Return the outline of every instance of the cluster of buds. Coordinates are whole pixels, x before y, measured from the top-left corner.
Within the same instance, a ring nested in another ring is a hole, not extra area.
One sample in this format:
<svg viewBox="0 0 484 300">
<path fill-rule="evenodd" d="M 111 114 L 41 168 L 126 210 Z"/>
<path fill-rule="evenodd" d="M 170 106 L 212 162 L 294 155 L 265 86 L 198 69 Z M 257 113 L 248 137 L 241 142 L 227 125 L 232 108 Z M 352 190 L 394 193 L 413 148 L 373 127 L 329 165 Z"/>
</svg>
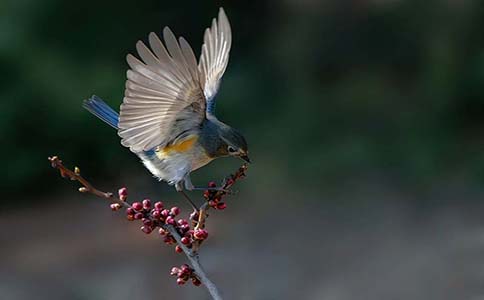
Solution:
<svg viewBox="0 0 484 300">
<path fill-rule="evenodd" d="M 185 219 L 179 219 L 173 224 L 171 224 L 175 229 L 181 238 L 180 240 L 183 245 L 190 249 L 193 247 L 193 242 L 200 242 L 208 238 L 208 231 L 204 229 L 191 229 L 189 222 Z M 169 245 L 173 245 L 176 244 L 176 240 L 165 228 L 161 227 L 159 230 L 160 235 L 164 236 L 164 242 Z M 175 252 L 179 253 L 183 252 L 183 248 L 179 245 L 175 245 Z"/>
<path fill-rule="evenodd" d="M 198 228 L 192 229 L 188 220 L 182 218 L 175 219 L 181 212 L 178 207 L 164 208 L 164 204 L 160 201 L 152 203 L 150 199 L 145 199 L 140 202 L 134 202 L 130 205 L 127 201 L 128 195 L 128 190 L 124 187 L 118 190 L 119 199 L 125 204 L 126 210 L 126 218 L 130 221 L 140 220 L 142 222 L 141 231 L 147 234 L 152 233 L 157 227 L 159 233 L 163 238 L 164 242 L 168 245 L 175 245 L 175 251 L 179 253 L 183 252 L 183 248 L 178 244 L 175 238 L 169 231 L 167 226 L 173 227 L 181 238 L 181 243 L 191 250 L 195 242 L 201 242 L 208 238 L 208 231 L 204 229 Z M 182 284 L 191 279 L 194 285 L 199 286 L 201 282 L 192 270 L 186 264 L 180 268 L 176 268 L 179 269 L 177 283 Z M 113 211 L 118 211 L 124 206 L 119 203 L 112 203 L 110 206 Z M 194 211 L 190 216 L 193 221 L 198 217 L 198 212 Z"/>
<path fill-rule="evenodd" d="M 190 280 L 195 286 L 200 286 L 201 282 L 199 278 L 195 273 L 193 269 L 188 266 L 187 264 L 183 264 L 182 266 L 178 267 L 173 267 L 171 270 L 170 275 L 172 276 L 176 276 L 177 278 L 177 284 L 182 285 L 183 285 Z"/>
<path fill-rule="evenodd" d="M 236 181 L 245 177 L 245 171 L 247 170 L 247 166 L 243 165 L 233 174 L 226 178 L 219 189 L 214 189 L 217 187 L 216 183 L 212 181 L 208 183 L 208 187 L 213 189 L 204 191 L 203 195 L 207 202 L 209 206 L 217 210 L 222 210 L 227 207 L 226 202 L 222 201 L 224 196 L 228 193 L 229 189 L 234 185 Z"/>
</svg>

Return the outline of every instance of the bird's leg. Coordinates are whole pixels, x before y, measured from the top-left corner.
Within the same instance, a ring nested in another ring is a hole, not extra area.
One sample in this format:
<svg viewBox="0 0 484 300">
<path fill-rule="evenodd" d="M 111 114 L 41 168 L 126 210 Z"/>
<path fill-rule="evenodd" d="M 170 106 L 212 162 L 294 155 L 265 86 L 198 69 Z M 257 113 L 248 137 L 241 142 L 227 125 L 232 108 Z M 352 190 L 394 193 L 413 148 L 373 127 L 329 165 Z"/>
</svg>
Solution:
<svg viewBox="0 0 484 300">
<path fill-rule="evenodd" d="M 190 204 L 194 210 L 198 211 L 198 208 L 188 195 L 184 192 L 183 187 L 183 181 L 185 181 L 185 186 L 187 186 L 187 184 L 186 180 L 188 179 L 190 185 L 191 183 L 189 176 L 190 175 L 186 175 L 184 180 L 177 182 L 175 185 L 176 190 L 181 193 Z"/>
<path fill-rule="evenodd" d="M 190 204 L 195 211 L 198 211 L 199 209 L 190 198 L 182 189 L 181 191 L 179 191 L 185 198 Z"/>
</svg>

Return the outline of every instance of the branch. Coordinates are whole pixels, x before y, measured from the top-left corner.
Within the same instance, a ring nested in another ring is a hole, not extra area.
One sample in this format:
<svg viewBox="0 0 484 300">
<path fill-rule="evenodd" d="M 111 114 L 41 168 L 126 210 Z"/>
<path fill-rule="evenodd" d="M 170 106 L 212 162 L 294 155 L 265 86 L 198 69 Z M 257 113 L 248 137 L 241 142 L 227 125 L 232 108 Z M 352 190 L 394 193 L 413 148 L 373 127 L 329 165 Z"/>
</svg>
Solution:
<svg viewBox="0 0 484 300">
<path fill-rule="evenodd" d="M 194 211 L 190 217 L 192 221 L 193 230 L 191 230 L 188 221 L 181 219 L 175 222 L 175 218 L 180 212 L 179 208 L 173 207 L 169 210 L 163 208 L 163 202 L 156 202 L 153 209 L 149 199 L 145 199 L 142 203 L 136 202 L 129 204 L 127 201 L 127 189 L 123 188 L 118 191 L 118 197 L 115 197 L 113 193 L 104 192 L 96 188 L 80 175 L 80 169 L 75 167 L 73 171 L 65 167 L 62 162 L 57 156 L 49 157 L 52 167 L 59 170 L 62 177 L 67 177 L 71 180 L 78 181 L 82 186 L 79 191 L 85 193 L 90 193 L 101 198 L 112 201 L 111 209 L 117 211 L 122 207 L 126 208 L 127 219 L 131 221 L 136 220 L 141 220 L 144 225 L 140 228 L 144 233 L 149 234 L 157 227 L 159 227 L 159 233 L 164 236 L 164 242 L 170 245 L 176 244 L 175 248 L 176 252 L 183 252 L 186 256 L 191 264 L 192 268 L 184 265 L 180 268 L 173 267 L 171 275 L 177 275 L 177 284 L 183 284 L 191 279 L 194 285 L 198 285 L 203 284 L 214 300 L 222 300 L 217 287 L 207 276 L 203 269 L 197 252 L 202 242 L 207 238 L 208 234 L 204 228 L 206 219 L 208 216 L 207 211 L 212 207 L 220 210 L 225 209 L 226 205 L 221 200 L 228 192 L 237 179 L 244 178 L 247 165 L 244 164 L 235 174 L 230 176 L 225 179 L 220 190 L 214 191 L 205 191 L 204 196 L 207 200 L 198 211 Z M 215 187 L 215 183 L 211 182 L 209 186 Z"/>
</svg>

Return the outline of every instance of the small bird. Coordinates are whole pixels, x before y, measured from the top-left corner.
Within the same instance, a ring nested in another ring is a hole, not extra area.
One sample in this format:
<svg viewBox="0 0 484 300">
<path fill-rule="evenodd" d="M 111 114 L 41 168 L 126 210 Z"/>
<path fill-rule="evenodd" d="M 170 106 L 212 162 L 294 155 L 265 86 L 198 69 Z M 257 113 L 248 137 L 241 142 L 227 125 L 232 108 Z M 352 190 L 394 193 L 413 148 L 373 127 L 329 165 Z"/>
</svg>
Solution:
<svg viewBox="0 0 484 300">
<path fill-rule="evenodd" d="M 127 55 L 127 62 L 130 68 L 127 72 L 124 97 L 119 114 L 95 95 L 83 102 L 84 108 L 117 130 L 122 145 L 128 148 L 139 157 L 147 169 L 159 180 L 175 186 L 177 191 L 200 189 L 210 189 L 205 187 L 201 188 L 194 187 L 190 178 L 190 173 L 217 158 L 227 156 L 238 157 L 249 163 L 247 142 L 241 132 L 218 120 L 214 113 L 215 107 L 215 97 L 219 89 L 221 79 L 228 63 L 232 37 L 230 25 L 224 10 L 220 7 L 218 20 L 214 18 L 210 27 L 205 30 L 204 39 L 198 64 L 192 48 L 182 36 L 178 40 L 167 26 L 163 29 L 164 45 L 155 33 L 149 33 L 149 43 L 151 50 L 141 41 L 137 41 L 136 48 L 141 60 L 130 54 Z"/>
</svg>

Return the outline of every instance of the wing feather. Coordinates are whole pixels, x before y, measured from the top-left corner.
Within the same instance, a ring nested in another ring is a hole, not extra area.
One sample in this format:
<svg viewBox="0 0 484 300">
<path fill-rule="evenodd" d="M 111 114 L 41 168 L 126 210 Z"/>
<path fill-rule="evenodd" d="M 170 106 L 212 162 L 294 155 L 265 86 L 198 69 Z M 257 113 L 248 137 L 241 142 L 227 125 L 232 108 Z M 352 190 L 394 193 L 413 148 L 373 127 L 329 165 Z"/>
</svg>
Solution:
<svg viewBox="0 0 484 300">
<path fill-rule="evenodd" d="M 120 113 L 118 133 L 122 139 L 121 143 L 135 152 L 149 150 L 159 146 L 163 146 L 175 140 L 198 130 L 199 126 L 205 117 L 205 98 L 199 82 L 199 75 L 195 57 L 191 48 L 186 40 L 182 38 L 178 42 L 173 33 L 166 27 L 163 32 L 166 48 L 155 33 L 150 33 L 149 40 L 151 51 L 141 40 L 135 45 L 140 59 L 130 54 L 126 56 L 130 68 L 127 72 L 127 78 L 124 98 Z"/>
<path fill-rule="evenodd" d="M 207 112 L 212 114 L 215 106 L 215 96 L 219 88 L 220 82 L 228 63 L 232 37 L 231 36 L 231 30 L 229 22 L 224 10 L 221 7 L 218 16 L 218 22 L 215 18 L 212 21 L 211 27 L 206 29 L 204 35 L 204 43 L 202 47 L 198 69 L 200 74 L 200 82 L 203 88 L 204 94 L 207 101 Z"/>
</svg>

